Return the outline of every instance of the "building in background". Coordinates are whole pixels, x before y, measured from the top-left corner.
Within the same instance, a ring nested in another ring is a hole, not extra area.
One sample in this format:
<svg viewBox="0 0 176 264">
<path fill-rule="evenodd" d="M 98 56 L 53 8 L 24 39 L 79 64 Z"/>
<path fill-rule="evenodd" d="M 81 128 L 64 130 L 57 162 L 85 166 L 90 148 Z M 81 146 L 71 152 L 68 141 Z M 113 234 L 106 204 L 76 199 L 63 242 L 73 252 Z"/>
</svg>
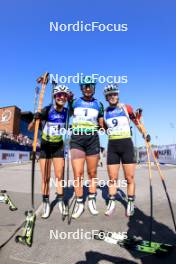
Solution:
<svg viewBox="0 0 176 264">
<path fill-rule="evenodd" d="M 21 109 L 16 106 L 9 106 L 5 107 L 1 107 L 0 110 L 0 130 L 1 134 L 5 132 L 5 133 L 15 135 L 23 134 L 21 135 L 27 136 L 32 139 L 33 137 L 33 132 L 29 132 L 27 129 L 28 125 L 32 120 L 33 119 L 33 115 L 32 112 L 22 112 Z"/>
<path fill-rule="evenodd" d="M 20 126 L 21 110 L 16 106 L 8 106 L 6 107 L 0 108 L 0 131 L 8 133 L 15 135 L 18 135 L 20 132 L 19 128 Z"/>
</svg>

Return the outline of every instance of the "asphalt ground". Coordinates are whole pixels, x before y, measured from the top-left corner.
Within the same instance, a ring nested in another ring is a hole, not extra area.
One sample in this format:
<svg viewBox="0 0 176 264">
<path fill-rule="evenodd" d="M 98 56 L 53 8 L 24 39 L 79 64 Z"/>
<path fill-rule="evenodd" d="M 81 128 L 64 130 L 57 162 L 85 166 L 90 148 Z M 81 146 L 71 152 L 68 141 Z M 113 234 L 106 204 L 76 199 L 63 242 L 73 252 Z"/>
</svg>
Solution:
<svg viewBox="0 0 176 264">
<path fill-rule="evenodd" d="M 37 213 L 37 217 L 34 231 L 33 244 L 31 248 L 16 243 L 13 237 L 0 251 L 0 264 L 17 264 L 26 263 L 41 264 L 62 264 L 109 263 L 176 263 L 176 249 L 170 255 L 163 257 L 159 257 L 129 250 L 116 245 L 109 244 L 103 241 L 94 240 L 89 238 L 85 239 L 86 232 L 96 232 L 96 230 L 102 230 L 123 233 L 127 232 L 129 237 L 134 236 L 147 240 L 149 239 L 150 203 L 148 172 L 146 165 L 141 165 L 136 168 L 136 208 L 135 215 L 129 219 L 125 215 L 125 208 L 126 204 L 124 199 L 126 192 L 123 182 L 119 182 L 120 185 L 117 197 L 117 205 L 114 213 L 110 218 L 104 215 L 107 197 L 107 186 L 99 186 L 97 190 L 97 207 L 99 211 L 99 216 L 92 216 L 87 209 L 87 202 L 85 202 L 85 211 L 81 217 L 77 220 L 72 220 L 69 226 L 67 219 L 63 221 L 55 202 L 55 187 L 52 183 L 50 201 L 52 204 L 52 211 L 50 217 L 45 220 L 40 218 L 41 199 L 40 190 L 40 173 L 38 164 L 36 164 L 35 183 L 35 206 Z M 20 225 L 25 220 L 24 211 L 31 208 L 30 184 L 31 182 L 31 163 L 24 164 L 6 165 L 0 167 L 0 189 L 6 189 L 11 198 L 18 208 L 18 210 L 13 212 L 9 210 L 7 205 L 0 203 L 0 244 L 4 243 Z M 153 174 L 152 182 L 153 188 L 154 212 L 152 240 L 158 242 L 168 243 L 176 245 L 176 237 L 166 196 L 159 176 L 154 166 L 152 170 Z M 175 190 L 176 182 L 176 166 L 163 165 L 161 166 L 172 203 L 175 215 L 176 215 L 176 194 Z M 105 163 L 104 160 L 104 166 L 98 168 L 98 176 L 99 180 L 108 180 Z M 66 193 L 66 199 L 73 199 L 74 195 L 72 186 Z M 85 186 L 84 191 L 86 200 L 88 191 Z M 70 179 L 73 179 L 72 170 L 70 165 Z M 123 174 L 121 170 L 119 179 L 123 180 Z M 85 170 L 85 179 L 87 179 Z M 22 234 L 19 230 L 18 234 Z"/>
</svg>

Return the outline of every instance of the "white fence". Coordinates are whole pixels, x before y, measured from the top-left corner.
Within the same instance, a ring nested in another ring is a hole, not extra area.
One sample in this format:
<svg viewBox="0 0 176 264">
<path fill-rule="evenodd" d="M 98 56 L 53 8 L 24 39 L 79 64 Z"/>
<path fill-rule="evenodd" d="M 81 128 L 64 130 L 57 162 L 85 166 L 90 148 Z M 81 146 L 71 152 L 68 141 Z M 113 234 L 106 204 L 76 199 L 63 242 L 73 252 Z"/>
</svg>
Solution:
<svg viewBox="0 0 176 264">
<path fill-rule="evenodd" d="M 4 150 L 0 150 L 0 162 L 1 164 L 8 163 L 18 162 L 20 163 L 25 161 L 29 161 L 30 159 L 30 152 L 22 151 L 16 151 Z"/>
</svg>

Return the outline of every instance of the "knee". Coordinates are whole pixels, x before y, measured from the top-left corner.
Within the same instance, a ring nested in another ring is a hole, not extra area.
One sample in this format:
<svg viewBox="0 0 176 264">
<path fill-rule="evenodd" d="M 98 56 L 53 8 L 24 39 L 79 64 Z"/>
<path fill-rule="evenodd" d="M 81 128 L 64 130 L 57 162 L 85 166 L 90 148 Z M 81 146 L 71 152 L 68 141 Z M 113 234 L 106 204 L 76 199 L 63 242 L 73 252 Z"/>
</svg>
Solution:
<svg viewBox="0 0 176 264">
<path fill-rule="evenodd" d="M 89 178 L 95 178 L 96 177 L 96 173 L 97 173 L 96 169 L 94 170 L 88 171 L 88 174 Z"/>
<path fill-rule="evenodd" d="M 112 182 L 117 181 L 118 175 L 116 174 L 111 174 L 110 172 L 109 177 L 109 181 Z"/>
<path fill-rule="evenodd" d="M 63 173 L 59 172 L 55 175 L 56 181 L 61 181 L 63 178 Z"/>
<path fill-rule="evenodd" d="M 80 182 L 83 177 L 83 171 L 77 171 L 74 175 L 76 179 L 80 180 Z"/>
<path fill-rule="evenodd" d="M 134 183 L 134 174 L 127 174 L 129 175 L 125 175 L 127 176 L 125 177 L 127 181 L 128 184 Z"/>
<path fill-rule="evenodd" d="M 56 183 L 61 182 L 63 179 L 62 175 L 59 175 L 55 176 Z"/>
<path fill-rule="evenodd" d="M 45 184 L 48 184 L 50 181 L 50 176 L 46 177 L 44 177 L 43 180 Z"/>
</svg>

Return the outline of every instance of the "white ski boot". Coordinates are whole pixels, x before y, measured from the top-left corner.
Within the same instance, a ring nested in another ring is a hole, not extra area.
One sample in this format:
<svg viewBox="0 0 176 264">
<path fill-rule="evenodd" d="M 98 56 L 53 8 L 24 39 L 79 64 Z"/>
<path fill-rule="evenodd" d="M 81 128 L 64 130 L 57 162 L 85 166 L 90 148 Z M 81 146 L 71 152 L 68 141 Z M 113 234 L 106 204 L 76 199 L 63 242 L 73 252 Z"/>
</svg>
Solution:
<svg viewBox="0 0 176 264">
<path fill-rule="evenodd" d="M 82 214 L 84 211 L 84 207 L 83 198 L 78 198 L 77 197 L 75 206 L 74 211 L 71 217 L 74 219 L 78 219 Z"/>
<path fill-rule="evenodd" d="M 126 212 L 126 216 L 129 217 L 134 215 L 135 209 L 134 200 L 132 200 L 128 199 L 127 207 Z"/>
<path fill-rule="evenodd" d="M 112 215 L 115 210 L 116 205 L 116 201 L 115 198 L 110 198 L 108 204 L 106 212 L 105 210 L 105 215 L 108 216 Z"/>
<path fill-rule="evenodd" d="M 45 219 L 49 217 L 50 213 L 50 203 L 48 202 L 43 202 L 43 204 L 41 218 L 44 218 Z"/>
<path fill-rule="evenodd" d="M 96 194 L 89 194 L 88 201 L 88 208 L 91 214 L 94 215 L 98 215 L 99 212 L 97 211 L 96 206 Z"/>
</svg>

